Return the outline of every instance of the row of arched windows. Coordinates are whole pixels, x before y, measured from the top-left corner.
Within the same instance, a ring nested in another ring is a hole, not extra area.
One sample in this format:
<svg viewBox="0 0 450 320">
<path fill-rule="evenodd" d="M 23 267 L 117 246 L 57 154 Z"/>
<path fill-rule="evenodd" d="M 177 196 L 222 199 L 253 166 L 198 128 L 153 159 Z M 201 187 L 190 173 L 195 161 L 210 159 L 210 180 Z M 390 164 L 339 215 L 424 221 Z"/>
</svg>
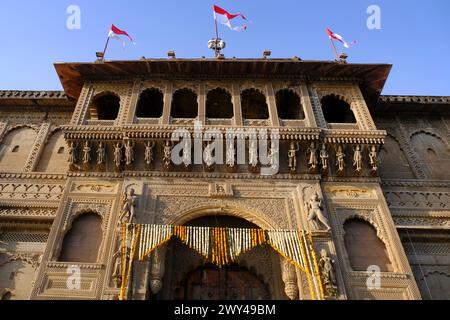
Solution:
<svg viewBox="0 0 450 320">
<path fill-rule="evenodd" d="M 229 119 L 233 118 L 234 114 L 232 95 L 226 90 L 222 88 L 217 88 L 207 92 L 206 103 L 206 118 Z M 243 91 L 241 95 L 241 100 L 242 114 L 244 119 L 269 119 L 269 109 L 265 95 L 261 91 L 252 88 Z M 175 91 L 172 97 L 171 110 L 171 114 L 172 118 L 196 118 L 198 115 L 198 98 L 197 93 L 190 89 L 185 88 Z M 139 118 L 159 118 L 163 116 L 164 102 L 164 95 L 159 89 L 151 88 L 143 91 L 140 96 L 137 104 L 136 115 Z M 279 117 L 283 119 L 292 120 L 300 120 L 305 118 L 303 109 L 301 105 L 300 98 L 296 93 L 289 89 L 286 89 L 276 92 L 276 103 Z M 90 114 L 90 119 L 107 120 L 115 120 L 119 114 L 120 104 L 120 98 L 112 92 L 95 97 L 93 101 Z"/>
<path fill-rule="evenodd" d="M 217 88 L 207 92 L 206 103 L 206 118 L 215 119 L 231 119 L 234 115 L 232 95 L 226 90 L 222 88 Z M 260 90 L 252 88 L 244 90 L 241 94 L 242 117 L 249 120 L 256 119 L 260 120 L 269 119 L 269 109 L 266 97 Z M 171 118 L 178 118 L 193 119 L 198 117 L 198 98 L 197 93 L 185 87 L 174 92 L 171 105 Z M 141 93 L 137 104 L 136 113 L 137 118 L 162 118 L 164 106 L 164 94 L 157 88 L 148 88 Z M 328 123 L 356 123 L 355 116 L 349 104 L 343 100 L 333 95 L 323 97 L 321 102 L 324 116 Z M 276 104 L 279 118 L 286 120 L 301 120 L 306 117 L 299 97 L 293 90 L 283 89 L 276 93 Z M 115 120 L 119 114 L 120 106 L 120 99 L 116 94 L 108 93 L 95 97 L 91 109 L 90 118 L 98 120 Z"/>
</svg>

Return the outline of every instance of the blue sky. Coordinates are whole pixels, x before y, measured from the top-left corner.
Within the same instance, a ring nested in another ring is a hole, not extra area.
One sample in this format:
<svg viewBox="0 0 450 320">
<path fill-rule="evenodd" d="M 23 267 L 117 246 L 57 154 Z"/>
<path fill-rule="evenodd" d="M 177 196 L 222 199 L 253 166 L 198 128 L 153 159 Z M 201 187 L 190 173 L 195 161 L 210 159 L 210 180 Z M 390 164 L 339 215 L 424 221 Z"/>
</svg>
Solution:
<svg viewBox="0 0 450 320">
<path fill-rule="evenodd" d="M 234 32 L 219 26 L 221 35 L 227 41 L 227 48 L 224 53 L 227 57 L 250 58 L 260 57 L 264 49 L 271 49 L 273 58 L 283 58 L 298 56 L 306 60 L 333 60 L 333 53 L 324 29 L 328 26 L 351 41 L 356 39 L 359 43 L 354 48 L 344 50 L 349 54 L 349 62 L 360 63 L 392 63 L 394 67 L 383 94 L 450 95 L 450 23 L 448 17 L 450 10 L 450 0 L 409 1 L 403 0 L 347 0 L 343 1 L 319 0 L 314 1 L 294 0 L 217 0 L 216 3 L 231 12 L 243 12 L 252 22 L 246 32 Z M 194 58 L 213 55 L 205 44 L 214 34 L 211 0 L 176 1 L 136 0 L 123 1 L 105 0 L 2 0 L 0 11 L 1 46 L 0 55 L 0 90 L 60 90 L 61 86 L 53 67 L 53 62 L 95 61 L 95 52 L 103 49 L 109 25 L 113 23 L 132 34 L 137 44 L 123 49 L 120 42 L 113 41 L 105 59 L 119 60 L 166 57 L 167 50 L 175 50 L 178 58 Z M 369 16 L 366 11 L 370 4 L 378 5 L 381 10 L 381 30 L 368 30 L 366 23 Z M 81 10 L 81 30 L 70 30 L 65 26 L 69 16 L 66 11 L 69 5 L 78 5 Z"/>
</svg>

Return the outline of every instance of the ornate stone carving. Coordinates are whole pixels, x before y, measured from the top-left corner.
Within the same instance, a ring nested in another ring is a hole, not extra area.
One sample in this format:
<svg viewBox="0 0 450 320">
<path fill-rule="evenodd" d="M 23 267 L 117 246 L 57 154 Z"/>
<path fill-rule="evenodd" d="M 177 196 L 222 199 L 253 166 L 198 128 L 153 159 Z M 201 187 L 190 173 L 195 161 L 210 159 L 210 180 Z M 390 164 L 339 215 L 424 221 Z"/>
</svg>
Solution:
<svg viewBox="0 0 450 320">
<path fill-rule="evenodd" d="M 354 151 L 353 164 L 355 171 L 357 174 L 361 173 L 362 169 L 362 158 L 363 160 L 362 153 L 362 149 L 360 145 L 358 145 L 352 150 Z"/>
<path fill-rule="evenodd" d="M 167 140 L 163 148 L 163 160 L 162 158 L 164 169 L 168 171 L 171 170 L 172 164 L 172 154 L 171 156 L 172 150 L 172 145 L 170 141 L 168 140 Z"/>
<path fill-rule="evenodd" d="M 329 154 L 327 150 L 326 144 L 322 144 L 322 147 L 320 151 L 320 156 L 322 169 L 323 171 L 327 171 L 329 166 Z"/>
<path fill-rule="evenodd" d="M 148 166 L 152 164 L 154 160 L 154 151 L 153 151 L 156 144 L 155 142 L 151 141 L 147 141 L 145 145 L 145 149 L 144 160 L 146 164 Z"/>
<path fill-rule="evenodd" d="M 122 147 L 123 147 L 121 142 L 118 142 L 114 144 L 114 163 L 116 167 L 116 168 L 120 168 L 120 167 L 122 163 Z"/>
<path fill-rule="evenodd" d="M 369 162 L 371 167 L 372 173 L 376 173 L 378 170 L 378 151 L 376 146 L 372 146 L 370 147 L 369 158 Z"/>
<path fill-rule="evenodd" d="M 299 293 L 296 273 L 295 266 L 287 260 L 283 259 L 282 262 L 282 279 L 285 285 L 285 292 L 287 296 L 290 300 L 297 300 L 299 295 Z"/>
<path fill-rule="evenodd" d="M 134 152 L 135 142 L 131 140 L 127 139 L 124 145 L 125 145 L 125 164 L 128 166 L 132 165 L 134 161 Z"/>
<path fill-rule="evenodd" d="M 312 142 L 310 146 L 307 151 L 308 159 L 309 170 L 311 171 L 315 171 L 318 165 L 318 160 L 317 156 L 318 148 L 316 144 L 317 143 Z"/>
<path fill-rule="evenodd" d="M 125 192 L 122 199 L 122 209 L 119 217 L 119 221 L 120 225 L 124 224 L 125 223 L 132 223 L 136 220 L 135 213 L 135 209 L 137 205 L 138 198 L 133 188 L 130 188 L 129 193 Z"/>
<path fill-rule="evenodd" d="M 337 148 L 336 155 L 336 166 L 338 170 L 338 173 L 343 173 L 345 169 L 345 158 L 346 156 L 344 152 L 343 148 L 340 144 Z"/>
<path fill-rule="evenodd" d="M 300 149 L 299 143 L 297 142 L 291 142 L 290 145 L 288 153 L 288 165 L 292 173 L 295 173 L 297 170 L 297 153 Z"/>
<path fill-rule="evenodd" d="M 97 164 L 100 165 L 104 164 L 106 160 L 106 150 L 104 145 L 103 142 L 99 142 L 97 152 Z"/>
<path fill-rule="evenodd" d="M 319 222 L 326 227 L 326 231 L 330 231 L 331 227 L 328 220 L 324 214 L 322 205 L 322 201 L 317 193 L 314 193 L 305 204 L 305 207 L 308 208 L 308 217 L 307 219 L 310 225 L 313 230 L 320 230 Z"/>
<path fill-rule="evenodd" d="M 86 165 L 90 163 L 91 159 L 91 148 L 89 144 L 89 141 L 87 141 L 84 143 L 83 152 L 83 165 L 84 163 Z"/>
<path fill-rule="evenodd" d="M 151 268 L 150 287 L 153 293 L 154 294 L 158 294 L 161 290 L 163 285 L 162 280 L 164 276 L 165 270 L 165 264 L 166 246 L 162 246 L 154 251 L 152 258 Z"/>
<path fill-rule="evenodd" d="M 328 256 L 327 250 L 323 249 L 320 252 L 319 267 L 324 287 L 325 287 L 327 296 L 332 297 L 337 297 L 338 295 L 337 279 L 335 273 L 335 266 L 334 268 L 335 261 Z"/>
</svg>

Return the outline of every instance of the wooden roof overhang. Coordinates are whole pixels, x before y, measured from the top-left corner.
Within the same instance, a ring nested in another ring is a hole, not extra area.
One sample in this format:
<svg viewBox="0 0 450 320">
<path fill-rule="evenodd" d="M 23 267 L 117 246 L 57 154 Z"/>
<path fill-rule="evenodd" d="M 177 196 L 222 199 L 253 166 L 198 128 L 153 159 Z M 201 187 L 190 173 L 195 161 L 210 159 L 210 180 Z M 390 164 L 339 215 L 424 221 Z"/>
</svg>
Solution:
<svg viewBox="0 0 450 320">
<path fill-rule="evenodd" d="M 65 91 L 68 96 L 75 99 L 79 96 L 84 83 L 88 81 L 105 81 L 141 78 L 146 79 L 158 78 L 167 79 L 256 79 L 305 80 L 349 80 L 358 82 L 367 101 L 376 102 L 380 95 L 392 67 L 390 64 L 351 64 L 326 61 L 305 61 L 298 59 L 142 59 L 133 61 L 112 61 L 88 63 L 55 63 L 55 68 Z"/>
</svg>

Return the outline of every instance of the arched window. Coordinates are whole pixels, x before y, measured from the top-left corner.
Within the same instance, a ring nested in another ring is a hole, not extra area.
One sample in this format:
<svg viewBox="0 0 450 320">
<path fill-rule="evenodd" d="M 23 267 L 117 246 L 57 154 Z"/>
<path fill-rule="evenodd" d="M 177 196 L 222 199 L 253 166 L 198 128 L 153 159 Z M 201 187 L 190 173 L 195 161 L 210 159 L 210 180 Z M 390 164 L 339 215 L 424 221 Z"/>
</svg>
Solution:
<svg viewBox="0 0 450 320">
<path fill-rule="evenodd" d="M 402 149 L 400 145 L 396 139 L 392 136 L 388 135 L 385 140 L 385 144 L 383 146 L 380 151 L 379 159 L 380 167 L 379 171 L 382 178 L 387 179 L 413 179 L 415 178 L 414 174 Z"/>
<path fill-rule="evenodd" d="M 28 158 L 31 151 L 37 135 L 34 129 L 27 127 L 20 128 L 17 128 L 7 133 L 0 146 L 0 172 L 20 172 L 24 170 L 25 163 Z"/>
<path fill-rule="evenodd" d="M 57 130 L 49 137 L 46 143 L 42 153 L 35 171 L 40 172 L 66 173 L 69 168 L 68 160 L 68 156 L 65 152 L 65 148 L 66 144 L 62 130 Z"/>
<path fill-rule="evenodd" d="M 120 99 L 117 95 L 110 93 L 106 94 L 102 94 L 94 98 L 91 108 L 90 117 L 91 120 L 116 120 L 118 116 L 120 108 Z"/>
<path fill-rule="evenodd" d="M 208 92 L 207 96 L 206 105 L 206 117 L 209 118 L 228 119 L 232 118 L 234 114 L 232 101 L 230 93 L 225 90 L 221 88 L 217 88 Z"/>
<path fill-rule="evenodd" d="M 174 93 L 172 101 L 171 114 L 173 118 L 196 118 L 198 114 L 198 107 L 197 94 L 193 91 L 189 89 L 180 89 Z"/>
<path fill-rule="evenodd" d="M 92 212 L 89 212 L 81 215 L 73 221 L 71 230 L 66 235 L 64 239 L 59 260 L 59 261 L 64 262 L 95 263 L 97 262 L 100 247 L 102 239 L 102 220 L 99 215 Z"/>
<path fill-rule="evenodd" d="M 266 98 L 264 94 L 258 90 L 251 88 L 253 89 L 248 89 L 242 92 L 241 97 L 242 115 L 244 119 L 268 119 L 269 117 L 268 104 L 267 106 Z"/>
<path fill-rule="evenodd" d="M 287 89 L 277 91 L 276 96 L 276 101 L 278 113 L 279 118 L 289 120 L 297 120 L 304 119 L 305 117 L 300 101 L 300 99 L 298 95 L 292 91 Z"/>
<path fill-rule="evenodd" d="M 140 95 L 139 100 L 137 107 L 136 116 L 139 118 L 158 118 L 162 117 L 164 104 L 164 98 L 163 93 L 158 89 L 153 88 L 144 90 Z"/>
<path fill-rule="evenodd" d="M 424 164 L 427 169 L 427 175 L 429 179 L 439 180 L 444 179 L 450 179 L 450 173 L 448 169 L 450 166 L 450 152 L 443 140 L 439 137 L 427 132 L 418 132 L 411 137 L 411 143 L 420 161 Z"/>
<path fill-rule="evenodd" d="M 321 101 L 323 113 L 326 121 L 329 123 L 345 123 L 354 124 L 356 123 L 356 119 L 352 110 L 349 104 L 341 99 L 333 95 L 329 95 L 324 97 Z"/>
<path fill-rule="evenodd" d="M 359 219 L 351 219 L 346 222 L 344 226 L 345 234 L 344 240 L 346 249 L 349 257 L 351 266 L 354 271 L 367 271 L 370 266 L 378 266 L 382 272 L 392 272 L 393 268 L 388 256 L 387 250 L 385 244 L 378 238 L 377 233 L 374 227 L 366 221 Z"/>
</svg>

